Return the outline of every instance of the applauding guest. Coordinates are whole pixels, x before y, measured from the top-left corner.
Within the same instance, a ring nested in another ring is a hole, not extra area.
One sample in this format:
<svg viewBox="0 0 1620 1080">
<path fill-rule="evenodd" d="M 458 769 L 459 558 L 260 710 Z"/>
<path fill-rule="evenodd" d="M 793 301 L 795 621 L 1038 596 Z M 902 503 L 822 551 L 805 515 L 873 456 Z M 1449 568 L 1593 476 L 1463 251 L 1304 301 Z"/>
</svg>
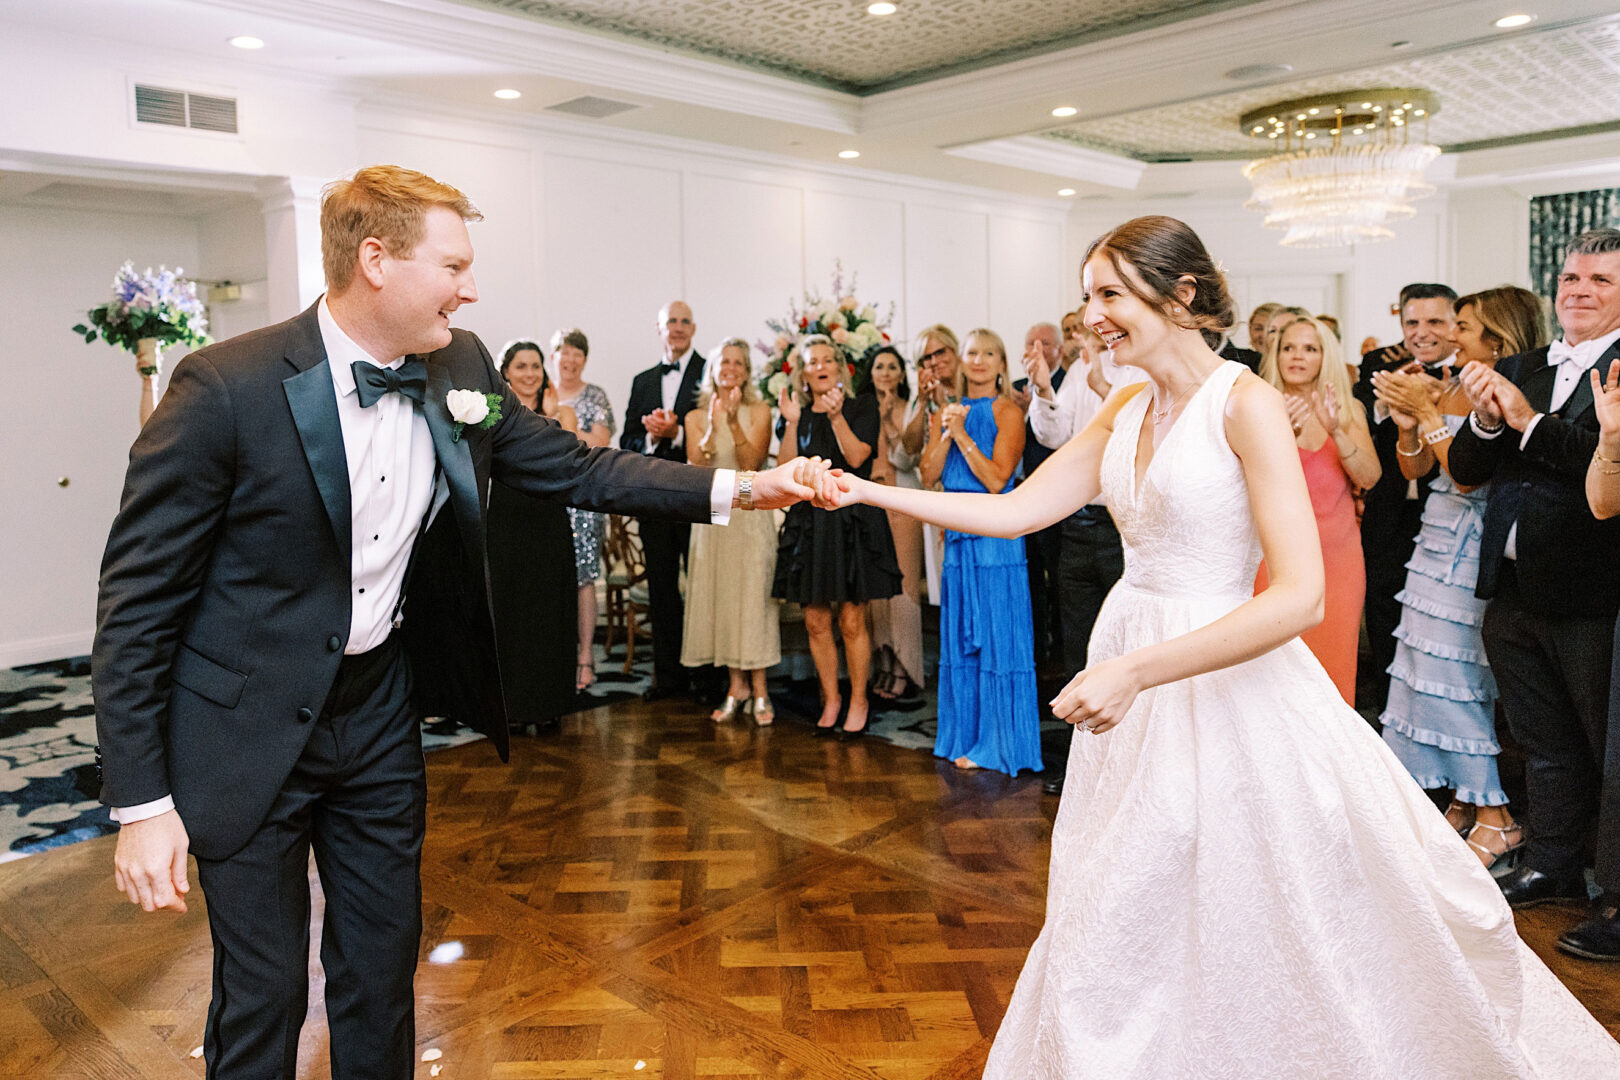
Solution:
<svg viewBox="0 0 1620 1080">
<path fill-rule="evenodd" d="M 870 601 L 875 668 L 873 694 L 888 701 L 909 695 L 925 684 L 920 604 L 925 594 L 922 523 L 896 512 L 886 512 L 902 575 L 902 591 L 890 599 Z M 900 441 L 912 395 L 904 362 L 895 347 L 883 346 L 871 359 L 868 389 L 877 402 L 880 423 L 879 440 L 872 468 L 872 480 L 880 484 L 918 487 L 915 456 L 906 455 Z"/>
<path fill-rule="evenodd" d="M 690 307 L 682 301 L 672 301 L 659 310 L 658 327 L 663 352 L 661 362 L 635 376 L 626 410 L 626 427 L 620 439 L 621 448 L 676 461 L 685 461 L 684 419 L 694 406 L 706 360 L 691 347 L 696 327 Z M 653 643 L 653 684 L 642 696 L 650 702 L 687 689 L 687 673 L 680 660 L 684 615 L 680 584 L 680 564 L 688 549 L 690 534 L 688 524 L 648 517 L 637 522 L 644 552 Z"/>
<path fill-rule="evenodd" d="M 787 514 L 780 536 L 772 595 L 801 604 L 821 692 L 822 712 L 817 722 L 818 735 L 834 730 L 843 704 L 839 689 L 837 645 L 832 632 L 835 608 L 851 685 L 848 713 L 842 731 L 849 736 L 863 734 L 867 725 L 870 654 L 866 602 L 887 599 L 899 593 L 903 581 L 885 514 L 873 506 L 856 506 L 825 512 L 801 503 Z M 863 479 L 870 478 L 880 425 L 874 397 L 846 398 L 847 369 L 837 346 L 824 335 L 809 335 L 799 342 L 792 389 L 783 393 L 779 405 L 785 426 L 778 458 L 781 465 L 811 454 Z"/>
<path fill-rule="evenodd" d="M 681 663 L 690 667 L 714 665 L 728 667 L 730 683 L 724 703 L 710 717 L 720 723 L 751 713 L 761 727 L 774 721 L 774 710 L 766 689 L 766 669 L 780 662 L 780 639 L 777 604 L 769 597 L 775 570 L 777 531 L 772 512 L 738 510 L 728 526 L 693 526 L 690 544 Z M 770 439 L 771 411 L 753 384 L 749 345 L 739 337 L 723 341 L 715 361 L 709 363 L 696 407 L 687 414 L 684 433 L 688 459 L 693 464 L 750 470 L 758 468 L 765 460 Z"/>
<path fill-rule="evenodd" d="M 1487 487 L 1461 488 L 1451 480 L 1446 460 L 1454 434 L 1468 413 L 1467 397 L 1456 379 L 1442 384 L 1423 372 L 1381 371 L 1372 374 L 1373 388 L 1400 432 L 1395 448 L 1403 475 L 1414 480 L 1441 469 L 1432 481 L 1405 588 L 1397 597 L 1403 605 L 1387 705 L 1381 717 L 1384 739 L 1423 788 L 1453 790 L 1447 816 L 1487 867 L 1511 866 L 1524 842 L 1523 829 L 1510 816 L 1497 771 L 1498 746 L 1494 720 L 1496 692 L 1480 628 L 1487 603 L 1475 596 Z M 1473 364 L 1492 369 L 1503 354 L 1513 355 L 1546 345 L 1545 321 L 1539 299 L 1523 288 L 1506 286 L 1459 298 L 1455 306 L 1456 363 L 1459 369 Z"/>
<path fill-rule="evenodd" d="M 570 708 L 575 694 L 573 641 L 577 623 L 576 592 L 573 582 L 573 542 L 567 507 L 552 500 L 530 496 L 496 478 L 490 485 L 488 499 L 488 551 L 496 640 L 510 722 L 545 729 Z M 573 410 L 558 404 L 558 393 L 548 377 L 538 343 L 519 339 L 502 351 L 500 370 L 521 405 L 573 432 L 577 423 Z"/>
<path fill-rule="evenodd" d="M 1315 513 L 1327 575 L 1326 613 L 1321 623 L 1300 635 L 1332 678 L 1347 703 L 1354 705 L 1358 640 L 1366 584 L 1365 571 L 1351 488 L 1368 488 L 1378 481 L 1381 470 L 1372 445 L 1365 413 L 1352 395 L 1337 336 L 1309 315 L 1292 317 L 1281 325 L 1261 365 L 1264 377 L 1284 393 Z M 1267 566 L 1262 562 L 1256 587 L 1257 595 L 1267 587 Z"/>
<path fill-rule="evenodd" d="M 1620 608 L 1620 579 L 1612 572 L 1620 552 L 1620 521 L 1594 519 L 1583 482 L 1599 444 L 1599 421 L 1588 369 L 1606 370 L 1620 355 L 1620 229 L 1594 229 L 1572 242 L 1560 275 L 1555 306 L 1563 337 L 1548 347 L 1502 359 L 1494 371 L 1470 364 L 1459 375 L 1471 406 L 1470 420 L 1454 436 L 1447 464 L 1456 483 L 1475 486 L 1494 479 L 1486 506 L 1477 594 L 1489 600 L 1482 632 L 1509 728 L 1526 753 L 1528 839 L 1523 864 L 1499 881 L 1504 895 L 1515 906 L 1585 896 L 1584 856 L 1596 846 L 1596 881 L 1603 893 L 1596 915 L 1559 938 L 1559 949 L 1592 959 L 1620 960 L 1620 762 L 1609 699 L 1614 625 Z"/>
<path fill-rule="evenodd" d="M 958 338 L 951 329 L 943 324 L 933 324 L 917 334 L 913 352 L 918 373 L 918 407 L 913 413 L 903 433 L 902 440 L 905 451 L 910 454 L 920 454 L 926 439 L 930 417 L 951 400 L 955 390 L 956 376 L 960 361 Z"/>
<path fill-rule="evenodd" d="M 940 625 L 941 649 L 935 753 L 962 768 L 989 767 L 1015 776 L 1021 769 L 1042 770 L 1033 650 L 1033 634 L 1024 546 L 1020 540 L 946 532 Z M 1001 493 L 1009 489 L 1024 446 L 1024 416 L 1009 397 L 1007 353 L 1001 338 L 988 329 L 970 331 L 956 387 L 957 401 L 945 406 L 932 421 L 922 464 L 924 484 L 943 483 L 944 491 Z"/>
<path fill-rule="evenodd" d="M 598 386 L 582 381 L 590 347 L 585 334 L 576 328 L 554 333 L 551 343 L 558 406 L 573 412 L 577 422 L 571 428 L 588 447 L 607 447 L 615 430 L 613 410 L 606 393 Z M 600 575 L 606 520 L 605 514 L 569 507 L 569 515 L 573 533 L 576 578 L 578 589 L 578 655 L 575 674 L 575 688 L 582 690 L 594 681 L 594 642 L 597 617 L 596 581 Z"/>
</svg>

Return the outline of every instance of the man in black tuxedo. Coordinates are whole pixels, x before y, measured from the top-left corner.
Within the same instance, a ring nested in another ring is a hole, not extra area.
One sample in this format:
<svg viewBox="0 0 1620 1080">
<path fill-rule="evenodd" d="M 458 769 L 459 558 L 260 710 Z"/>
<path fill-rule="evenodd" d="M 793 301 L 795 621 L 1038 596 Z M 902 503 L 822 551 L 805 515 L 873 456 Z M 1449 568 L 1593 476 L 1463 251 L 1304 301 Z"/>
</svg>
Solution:
<svg viewBox="0 0 1620 1080">
<path fill-rule="evenodd" d="M 179 364 L 164 399 L 136 440 L 102 568 L 92 671 L 105 801 L 120 822 L 114 880 L 141 907 L 185 909 L 188 849 L 208 899 L 215 967 L 205 1043 L 209 1078 L 292 1076 L 307 997 L 308 855 L 313 848 L 327 902 L 322 945 L 333 1077 L 408 1079 L 413 1069 L 413 978 L 421 927 L 419 864 L 425 817 L 425 779 L 414 690 L 431 693 L 488 734 L 504 760 L 507 737 L 488 591 L 486 492 L 491 476 L 528 493 L 590 508 L 722 521 L 732 505 L 786 504 L 810 491 L 783 472 L 727 474 L 587 446 L 519 404 L 475 335 L 449 327 L 454 310 L 477 299 L 466 221 L 480 217 L 460 191 L 405 169 L 373 166 L 327 189 L 320 216 L 327 295 L 298 317 L 197 351 Z"/>
<path fill-rule="evenodd" d="M 1569 249 L 1559 281 L 1555 308 L 1564 336 L 1552 345 L 1501 360 L 1493 372 L 1471 364 L 1460 374 L 1473 410 L 1448 454 L 1451 474 L 1460 485 L 1491 484 L 1483 529 L 1477 595 L 1492 599 L 1483 622 L 1484 643 L 1510 729 L 1527 754 L 1527 845 L 1525 863 L 1499 881 L 1504 894 L 1515 907 L 1587 895 L 1583 872 L 1588 845 L 1595 842 L 1597 884 L 1603 891 L 1595 915 L 1559 938 L 1560 950 L 1591 959 L 1620 960 L 1620 754 L 1611 752 L 1620 738 L 1620 722 L 1610 724 L 1609 695 L 1614 626 L 1620 606 L 1620 518 L 1598 522 L 1585 500 L 1584 477 L 1600 438 L 1589 373 L 1620 358 L 1620 229 L 1597 229 L 1578 236 Z"/>
<path fill-rule="evenodd" d="M 619 442 L 623 449 L 674 461 L 685 461 L 684 424 L 687 415 L 695 406 L 706 361 L 692 346 L 696 327 L 690 307 L 682 301 L 671 301 L 660 310 L 657 323 L 664 354 L 659 363 L 635 376 L 626 410 L 626 423 Z M 687 689 L 688 679 L 680 660 L 684 621 L 684 605 L 679 586 L 680 567 L 688 549 L 691 526 L 686 522 L 654 518 L 637 519 L 646 565 L 654 666 L 653 683 L 643 697 L 650 702 Z"/>
<path fill-rule="evenodd" d="M 1406 575 L 1433 473 L 1413 482 L 1402 475 L 1396 449 L 1399 431 L 1385 408 L 1376 402 L 1372 380 L 1375 372 L 1405 369 L 1415 363 L 1438 380 L 1455 350 L 1455 291 L 1443 284 L 1415 283 L 1404 286 L 1399 297 L 1403 343 L 1372 351 L 1362 358 L 1354 394 L 1367 411 L 1382 471 L 1380 480 L 1364 494 L 1361 534 L 1366 574 L 1365 618 L 1371 653 L 1375 700 L 1358 704 L 1382 710 L 1388 698 L 1389 669 L 1397 649 L 1394 634 L 1401 617 L 1401 603 L 1394 598 L 1405 587 Z"/>
</svg>

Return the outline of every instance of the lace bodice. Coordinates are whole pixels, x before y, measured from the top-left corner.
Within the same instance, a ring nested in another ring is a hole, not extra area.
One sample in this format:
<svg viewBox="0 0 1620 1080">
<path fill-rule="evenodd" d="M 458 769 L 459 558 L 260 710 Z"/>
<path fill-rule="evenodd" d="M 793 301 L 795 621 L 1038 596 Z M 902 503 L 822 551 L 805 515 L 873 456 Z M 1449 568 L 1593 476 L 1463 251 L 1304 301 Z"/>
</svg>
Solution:
<svg viewBox="0 0 1620 1080">
<path fill-rule="evenodd" d="M 1149 463 L 1139 491 L 1135 490 L 1137 441 L 1152 398 L 1151 387 L 1139 393 L 1121 408 L 1101 464 L 1102 493 L 1124 543 L 1125 569 L 1121 583 L 1144 592 L 1196 596 L 1250 597 L 1261 554 L 1250 509 L 1247 487 L 1240 462 L 1227 443 L 1224 431 L 1225 402 L 1236 379 L 1248 369 L 1230 360 L 1209 375 L 1160 444 Z"/>
</svg>

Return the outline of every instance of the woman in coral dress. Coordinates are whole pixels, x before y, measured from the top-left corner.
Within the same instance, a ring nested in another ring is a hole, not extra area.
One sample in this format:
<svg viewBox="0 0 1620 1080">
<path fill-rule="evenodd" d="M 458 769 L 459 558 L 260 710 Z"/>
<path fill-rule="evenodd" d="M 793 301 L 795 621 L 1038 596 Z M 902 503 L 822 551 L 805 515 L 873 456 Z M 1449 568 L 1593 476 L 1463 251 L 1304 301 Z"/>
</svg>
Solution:
<svg viewBox="0 0 1620 1080">
<path fill-rule="evenodd" d="M 1260 374 L 1284 393 L 1316 519 L 1326 574 L 1326 613 L 1321 623 L 1300 636 L 1324 667 L 1347 704 L 1354 705 L 1359 631 L 1366 590 L 1365 566 L 1351 488 L 1370 488 L 1382 472 L 1363 411 L 1352 395 L 1337 337 L 1321 322 L 1309 316 L 1294 316 L 1269 343 Z M 1268 586 L 1267 569 L 1262 562 L 1256 584 L 1257 595 Z"/>
</svg>

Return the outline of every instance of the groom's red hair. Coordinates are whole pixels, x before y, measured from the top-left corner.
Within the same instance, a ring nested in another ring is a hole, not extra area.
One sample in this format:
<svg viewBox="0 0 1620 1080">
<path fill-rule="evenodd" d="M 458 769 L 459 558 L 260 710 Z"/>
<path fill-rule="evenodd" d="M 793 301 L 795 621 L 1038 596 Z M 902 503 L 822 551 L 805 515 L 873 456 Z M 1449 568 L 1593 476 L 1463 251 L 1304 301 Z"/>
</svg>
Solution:
<svg viewBox="0 0 1620 1080">
<path fill-rule="evenodd" d="M 465 221 L 483 220 L 481 214 L 461 191 L 421 173 L 393 165 L 377 165 L 360 169 L 351 178 L 330 183 L 322 192 L 321 223 L 323 268 L 329 292 L 340 293 L 352 282 L 361 245 L 368 237 L 379 240 L 392 257 L 407 258 L 423 237 L 425 212 L 439 205 L 453 210 Z"/>
</svg>

